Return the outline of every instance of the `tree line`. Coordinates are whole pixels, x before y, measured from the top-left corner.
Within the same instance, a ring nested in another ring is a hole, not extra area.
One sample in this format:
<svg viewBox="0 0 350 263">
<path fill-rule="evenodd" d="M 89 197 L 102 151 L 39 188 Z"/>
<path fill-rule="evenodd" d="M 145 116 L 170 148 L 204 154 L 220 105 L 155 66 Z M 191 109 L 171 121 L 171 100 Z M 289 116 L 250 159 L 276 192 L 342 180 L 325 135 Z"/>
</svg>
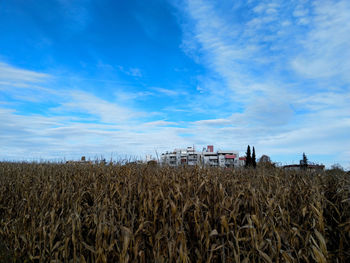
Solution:
<svg viewBox="0 0 350 263">
<path fill-rule="evenodd" d="M 252 153 L 251 150 L 250 145 L 247 146 L 246 157 L 245 168 L 256 168 L 257 164 L 256 159 L 255 147 L 253 145 Z M 309 163 L 308 159 L 305 153 L 304 152 L 302 158 L 300 161 L 300 168 L 303 170 L 307 170 Z M 258 163 L 263 162 L 271 163 L 271 161 L 269 157 L 265 155 L 263 155 Z M 264 158 L 264 160 L 261 159 Z"/>
</svg>

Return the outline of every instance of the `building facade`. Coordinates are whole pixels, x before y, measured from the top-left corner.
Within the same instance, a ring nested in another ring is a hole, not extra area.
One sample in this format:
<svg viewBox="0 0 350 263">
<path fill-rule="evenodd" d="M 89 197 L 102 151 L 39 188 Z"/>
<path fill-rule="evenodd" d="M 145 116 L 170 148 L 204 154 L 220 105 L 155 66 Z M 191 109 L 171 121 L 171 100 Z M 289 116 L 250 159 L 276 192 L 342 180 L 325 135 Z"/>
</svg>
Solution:
<svg viewBox="0 0 350 263">
<path fill-rule="evenodd" d="M 187 165 L 192 166 L 196 165 L 200 166 L 221 167 L 239 167 L 244 166 L 245 163 L 243 158 L 239 158 L 239 152 L 234 150 L 224 151 L 220 151 L 214 152 L 214 147 L 211 145 L 209 145 L 201 151 L 196 151 L 194 147 L 188 147 L 185 149 L 174 149 L 174 151 L 170 152 L 163 153 L 161 156 L 161 161 L 162 165 L 167 165 L 175 167 L 178 166 Z"/>
</svg>

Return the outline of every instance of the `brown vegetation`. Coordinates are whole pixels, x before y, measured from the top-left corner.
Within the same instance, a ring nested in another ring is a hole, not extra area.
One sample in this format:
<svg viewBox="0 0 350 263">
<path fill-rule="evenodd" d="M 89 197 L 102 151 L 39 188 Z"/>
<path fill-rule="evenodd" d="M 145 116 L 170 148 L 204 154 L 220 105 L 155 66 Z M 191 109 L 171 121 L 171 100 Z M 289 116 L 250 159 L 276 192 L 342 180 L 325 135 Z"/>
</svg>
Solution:
<svg viewBox="0 0 350 263">
<path fill-rule="evenodd" d="M 250 170 L 237 170 L 186 168 L 162 168 L 152 165 L 134 165 L 122 166 L 82 164 L 28 164 L 0 163 L 0 261 L 69 262 L 269 262 L 350 262 L 350 201 L 349 176 L 345 174 L 313 174 L 306 172 L 284 171 L 277 168 Z"/>
</svg>

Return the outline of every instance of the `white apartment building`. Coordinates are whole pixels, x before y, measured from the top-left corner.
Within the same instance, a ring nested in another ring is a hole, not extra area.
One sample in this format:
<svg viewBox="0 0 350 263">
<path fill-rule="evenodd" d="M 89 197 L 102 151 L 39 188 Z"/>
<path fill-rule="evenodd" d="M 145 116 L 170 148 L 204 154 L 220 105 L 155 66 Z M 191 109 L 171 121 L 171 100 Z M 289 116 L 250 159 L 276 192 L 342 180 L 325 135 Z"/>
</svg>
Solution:
<svg viewBox="0 0 350 263">
<path fill-rule="evenodd" d="M 161 156 L 161 162 L 163 165 L 176 166 L 187 165 L 192 166 L 197 165 L 201 166 L 224 167 L 237 167 L 244 166 L 244 158 L 239 158 L 239 152 L 233 150 L 225 151 L 221 151 L 214 152 L 214 147 L 211 145 L 209 145 L 200 152 L 195 150 L 194 147 L 187 147 L 187 149 L 174 149 L 174 151 L 170 152 L 163 153 Z"/>
</svg>

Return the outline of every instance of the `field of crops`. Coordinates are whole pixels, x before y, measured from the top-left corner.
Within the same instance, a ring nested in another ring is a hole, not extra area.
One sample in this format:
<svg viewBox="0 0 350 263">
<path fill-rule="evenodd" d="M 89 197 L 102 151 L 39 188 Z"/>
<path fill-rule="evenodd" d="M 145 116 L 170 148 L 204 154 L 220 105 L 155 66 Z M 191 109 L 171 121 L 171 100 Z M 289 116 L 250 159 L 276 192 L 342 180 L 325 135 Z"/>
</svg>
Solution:
<svg viewBox="0 0 350 263">
<path fill-rule="evenodd" d="M 236 170 L 185 168 L 174 169 L 143 165 L 42 164 L 0 163 L 0 261 L 68 262 L 350 262 L 350 180 L 347 174 L 314 174 L 310 172 L 288 172 L 277 169 L 259 168 L 255 170 Z"/>
</svg>

